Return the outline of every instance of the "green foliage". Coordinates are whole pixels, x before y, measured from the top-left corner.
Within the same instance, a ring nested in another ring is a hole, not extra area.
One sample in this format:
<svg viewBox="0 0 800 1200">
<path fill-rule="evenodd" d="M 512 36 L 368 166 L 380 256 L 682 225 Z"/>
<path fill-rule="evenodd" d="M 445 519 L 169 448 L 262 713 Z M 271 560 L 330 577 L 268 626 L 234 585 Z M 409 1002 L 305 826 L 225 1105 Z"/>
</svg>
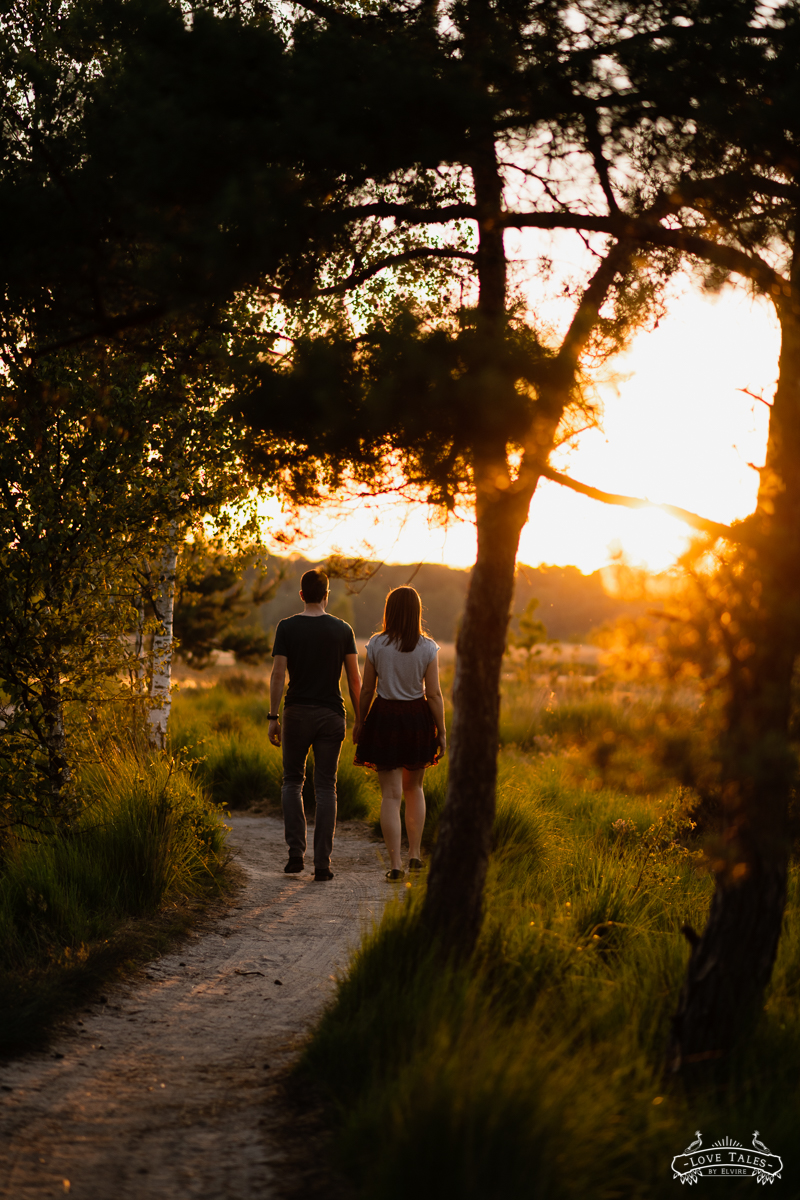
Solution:
<svg viewBox="0 0 800 1200">
<path fill-rule="evenodd" d="M 5 968 L 17 968 L 32 958 L 45 958 L 105 937 L 124 917 L 151 914 L 170 896 L 195 893 L 219 870 L 224 858 L 224 829 L 217 814 L 183 768 L 163 759 L 143 760 L 121 753 L 82 772 L 80 784 L 84 807 L 69 836 L 16 843 L 6 851 L 0 885 L 2 963 Z"/>
<path fill-rule="evenodd" d="M 206 328 L 216 302 L 229 299 L 255 266 L 257 276 L 274 270 L 296 240 L 290 232 L 291 218 L 305 208 L 304 192 L 287 152 L 303 120 L 282 104 L 287 64 L 283 41 L 263 11 L 251 25 L 200 6 L 189 24 L 171 0 L 150 0 L 129 4 L 10 0 L 0 18 L 0 64 L 5 81 L 4 107 L 16 135 L 0 147 L 0 196 L 8 220 L 2 231 L 0 341 L 14 356 L 22 336 L 40 346 L 125 334 L 148 347 L 152 343 L 141 327 L 166 319 L 174 331 L 189 310 L 194 327 Z"/>
<path fill-rule="evenodd" d="M 70 822 L 77 815 L 76 770 L 86 758 L 90 728 L 99 710 L 118 703 L 132 703 L 141 686 L 146 663 L 138 660 L 125 634 L 137 625 L 140 593 L 153 574 L 148 561 L 203 516 L 243 500 L 250 488 L 234 458 L 235 431 L 221 413 L 204 372 L 178 378 L 171 353 L 153 351 L 148 362 L 139 353 L 67 352 L 7 371 L 0 396 L 4 418 L 0 435 L 0 531 L 4 548 L 0 578 L 0 682 L 5 702 L 0 737 L 0 779 L 4 798 L 0 810 L 0 842 L 14 828 L 46 829 Z M 234 523 L 233 508 L 220 515 L 220 527 Z"/>
<path fill-rule="evenodd" d="M 121 7 L 72 1 L 31 6 L 11 0 L 0 17 L 0 63 L 5 65 L 4 113 L 16 132 L 0 146 L 0 195 L 12 237 L 3 242 L 0 312 L 3 422 L 0 450 L 3 581 L 0 594 L 0 687 L 6 702 L 0 728 L 0 844 L 12 829 L 66 826 L 77 816 L 76 771 L 85 758 L 89 728 L 96 710 L 146 692 L 147 658 L 136 660 L 126 634 L 143 626 L 143 598 L 161 591 L 161 555 L 210 513 L 218 516 L 217 528 L 243 537 L 241 503 L 251 488 L 236 453 L 237 426 L 220 412 L 218 359 L 226 357 L 229 340 L 204 302 L 230 295 L 238 279 L 234 259 L 251 261 L 255 244 L 242 245 L 237 227 L 267 177 L 230 187 L 228 168 L 208 194 L 210 156 L 216 151 L 243 166 L 248 135 L 218 103 L 225 94 L 237 110 L 245 79 L 284 59 L 282 42 L 266 20 L 245 34 L 241 23 L 199 13 L 190 30 L 174 4 L 153 0 Z M 244 658 L 265 654 L 266 638 L 240 627 L 237 597 L 206 597 L 230 618 L 220 640 Z M 195 604 L 186 620 L 187 646 L 203 655 L 209 650 L 209 614 Z M 275 94 L 261 82 L 238 115 L 269 124 Z M 225 57 L 241 87 L 234 89 L 207 67 Z M 177 314 L 196 304 L 202 292 L 204 308 L 186 323 Z M 283 228 L 275 203 L 262 208 Z M 266 231 L 266 217 L 260 246 L 277 245 Z"/>
<path fill-rule="evenodd" d="M 184 754 L 196 777 L 209 791 L 216 803 L 229 808 L 244 808 L 264 802 L 279 807 L 282 770 L 280 752 L 269 744 L 266 717 L 269 710 L 268 698 L 245 694 L 233 695 L 221 686 L 179 692 L 173 699 L 170 726 L 170 737 L 173 750 Z"/>
<path fill-rule="evenodd" d="M 357 951 L 303 1058 L 302 1070 L 327 1092 L 335 1113 L 337 1157 L 365 1197 L 399 1197 L 408 1191 L 408 1162 L 414 1162 L 414 1187 L 423 1199 L 448 1194 L 494 1200 L 514 1192 L 567 1200 L 650 1200 L 675 1194 L 669 1160 L 683 1149 L 695 1128 L 748 1141 L 752 1128 L 769 1129 L 770 1146 L 790 1146 L 799 1113 L 800 1026 L 791 997 L 797 976 L 798 878 L 793 872 L 787 930 L 765 1012 L 752 1041 L 732 1064 L 726 1090 L 688 1094 L 661 1079 L 668 1026 L 688 948 L 679 925 L 701 925 L 712 885 L 675 835 L 679 796 L 658 805 L 612 791 L 593 793 L 569 783 L 569 774 L 556 759 L 534 765 L 505 752 L 484 925 L 476 955 L 469 966 L 449 969 L 419 934 L 421 888 L 412 888 Z M 733 1195 L 749 1194 L 753 1182 L 726 1184 Z"/>
<path fill-rule="evenodd" d="M 0 683 L 7 699 L 0 736 L 0 772 L 4 794 L 1 825 L 5 831 L 21 824 L 37 828 L 69 820 L 75 811 L 74 772 L 86 737 L 89 707 L 118 697 L 130 655 L 121 635 L 132 617 L 129 558 L 158 539 L 158 482 L 147 489 L 143 424 L 147 406 L 140 394 L 142 370 L 122 359 L 114 370 L 96 371 L 97 364 L 73 354 L 33 371 L 11 372 L 6 378 L 3 397 L 4 419 L 0 436 L 0 531 L 5 549 L 0 576 Z M 115 390 L 113 421 L 108 418 L 110 389 Z"/>
<path fill-rule="evenodd" d="M 249 547 L 232 551 L 221 537 L 211 538 L 199 529 L 190 541 L 184 544 L 179 558 L 172 630 L 178 643 L 180 657 L 195 669 L 201 669 L 212 661 L 215 650 L 234 651 L 237 661 L 252 664 L 264 661 L 271 651 L 271 639 L 258 629 L 248 627 L 246 620 L 256 608 L 272 600 L 282 579 L 280 571 L 272 580 L 262 570 L 249 583 L 243 576 L 258 561 L 258 552 Z"/>
<path fill-rule="evenodd" d="M 477 331 L 475 313 L 460 312 L 454 328 L 427 329 L 429 315 L 420 305 L 409 306 L 388 324 L 379 317 L 363 341 L 346 334 L 297 340 L 289 372 L 284 361 L 251 364 L 236 393 L 234 404 L 256 428 L 264 428 L 275 439 L 275 463 L 292 474 L 298 495 L 314 487 L 309 472 L 318 469 L 317 456 L 324 461 L 331 485 L 340 481 L 345 463 L 373 482 L 399 453 L 405 457 L 410 480 L 433 487 L 437 501 L 451 508 L 467 474 L 470 452 L 490 442 L 521 444 L 532 420 L 536 394 L 549 354 L 534 332 L 513 319 L 500 345 L 489 346 Z M 487 405 L 481 365 L 492 360 L 493 403 Z M 291 439 L 298 438 L 306 453 L 299 453 Z M 298 429 L 297 415 L 302 412 L 302 430 Z"/>
<path fill-rule="evenodd" d="M 216 803 L 232 809 L 249 807 L 265 802 L 274 807 L 280 805 L 281 778 L 281 759 L 268 744 L 265 726 L 260 732 L 241 726 L 234 732 L 209 732 L 200 725 L 183 725 L 177 713 L 173 711 L 172 745 L 176 751 L 184 750 L 198 780 L 208 788 Z"/>
</svg>

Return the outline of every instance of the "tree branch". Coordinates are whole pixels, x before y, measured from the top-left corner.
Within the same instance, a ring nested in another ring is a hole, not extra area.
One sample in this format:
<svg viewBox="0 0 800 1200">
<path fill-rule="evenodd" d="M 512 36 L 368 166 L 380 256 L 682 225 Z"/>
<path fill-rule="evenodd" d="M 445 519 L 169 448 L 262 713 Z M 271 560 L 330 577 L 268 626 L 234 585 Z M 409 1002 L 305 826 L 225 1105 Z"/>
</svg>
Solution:
<svg viewBox="0 0 800 1200">
<path fill-rule="evenodd" d="M 770 409 L 774 406 L 773 402 L 766 400 L 763 395 L 758 394 L 747 388 L 739 388 L 735 390 L 744 393 L 756 401 L 760 402 Z"/>
<path fill-rule="evenodd" d="M 625 50 L 653 40 L 659 38 L 669 37 L 675 39 L 694 31 L 692 27 L 684 27 L 668 24 L 654 29 L 636 33 L 607 42 L 598 42 L 584 48 L 575 49 L 571 53 L 571 57 L 577 60 L 581 59 L 601 57 Z"/>
<path fill-rule="evenodd" d="M 753 192 L 773 198 L 785 199 L 796 203 L 800 192 L 796 186 L 765 178 L 755 172 L 735 172 L 706 179 L 694 179 L 679 181 L 675 189 L 679 205 L 684 199 L 684 193 L 690 198 L 701 198 L 706 195 L 729 195 L 734 188 L 740 192 Z"/>
<path fill-rule="evenodd" d="M 584 292 L 555 360 L 556 367 L 569 372 L 573 377 L 580 357 L 597 323 L 600 310 L 605 302 L 617 273 L 628 269 L 632 255 L 630 244 L 619 240 L 608 252 L 593 276 Z"/>
<path fill-rule="evenodd" d="M 426 258 L 441 258 L 474 261 L 475 253 L 444 248 L 422 247 L 388 256 L 359 271 L 355 271 L 338 283 L 303 294 L 301 298 L 310 299 L 318 296 L 338 294 L 359 286 L 367 280 L 387 268 Z M 295 294 L 286 289 L 278 293 L 283 298 L 298 298 Z"/>
<path fill-rule="evenodd" d="M 502 215 L 503 225 L 508 228 L 572 229 L 578 231 L 605 233 L 615 237 L 675 249 L 713 263 L 727 270 L 752 279 L 765 290 L 783 291 L 786 280 L 758 255 L 709 240 L 700 233 L 668 228 L 651 219 L 626 215 L 617 209 L 606 216 L 560 212 L 519 213 L 509 212 Z M 341 210 L 345 220 L 355 220 L 367 216 L 392 217 L 409 224 L 442 224 L 453 219 L 476 219 L 476 211 L 473 205 L 462 203 L 428 209 L 406 206 L 401 203 L 377 202 Z M 668 207 L 674 211 L 684 203 L 684 195 L 688 200 L 719 188 L 724 180 L 693 181 L 678 183 L 674 199 L 667 200 Z M 610 206 L 617 204 L 607 177 L 602 187 Z M 596 166 L 606 165 L 595 154 Z"/>
<path fill-rule="evenodd" d="M 364 19 L 349 13 L 343 13 L 330 5 L 319 0 L 291 0 L 295 6 L 306 10 L 333 23 L 337 23 L 353 30 L 365 31 L 373 22 L 366 23 Z"/>
<path fill-rule="evenodd" d="M 609 234 L 616 238 L 672 248 L 716 264 L 730 271 L 752 279 L 764 290 L 773 290 L 776 299 L 788 284 L 784 278 L 757 255 L 708 240 L 700 234 L 668 229 L 654 222 L 622 214 L 603 217 L 568 213 L 538 213 L 520 214 L 508 213 L 503 215 L 503 224 L 510 228 L 535 228 L 548 229 L 561 228 Z"/>
<path fill-rule="evenodd" d="M 352 206 L 341 209 L 335 214 L 343 216 L 346 221 L 351 219 L 355 220 L 370 216 L 383 217 L 394 217 L 408 224 L 445 224 L 454 219 L 477 219 L 477 211 L 474 205 L 461 202 L 434 208 L 417 208 L 399 203 L 384 201 L 379 201 L 369 204 Z"/>
<path fill-rule="evenodd" d="M 580 494 L 603 503 L 635 509 L 646 508 L 656 508 L 702 532 L 736 543 L 745 544 L 747 540 L 740 531 L 730 526 L 710 520 L 683 508 L 668 504 L 661 504 L 642 498 L 609 493 L 579 482 L 546 466 L 538 468 L 542 476 Z"/>
<path fill-rule="evenodd" d="M 620 212 L 611 182 L 608 163 L 605 157 L 603 143 L 599 128 L 597 109 L 588 109 L 584 114 L 587 144 L 591 152 L 598 178 L 611 214 L 616 214 Z"/>
<path fill-rule="evenodd" d="M 34 349 L 25 349 L 22 356 L 33 361 L 46 355 L 81 343 L 96 337 L 109 337 L 130 328 L 146 325 L 163 317 L 169 311 L 165 304 L 147 306 L 138 310 L 99 322 L 95 327 Z"/>
</svg>

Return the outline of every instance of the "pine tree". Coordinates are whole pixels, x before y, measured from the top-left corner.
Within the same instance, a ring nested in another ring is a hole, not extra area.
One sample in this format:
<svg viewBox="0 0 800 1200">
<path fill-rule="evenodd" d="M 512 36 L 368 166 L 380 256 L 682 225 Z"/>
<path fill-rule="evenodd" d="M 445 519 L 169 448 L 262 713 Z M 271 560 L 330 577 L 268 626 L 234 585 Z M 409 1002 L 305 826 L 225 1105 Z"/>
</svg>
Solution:
<svg viewBox="0 0 800 1200">
<path fill-rule="evenodd" d="M 265 571 L 252 570 L 259 557 L 258 551 L 246 547 L 239 552 L 232 552 L 222 539 L 210 539 L 199 532 L 183 546 L 178 566 L 178 581 L 173 625 L 180 656 L 190 667 L 201 669 L 213 662 L 215 651 L 232 651 L 240 663 L 262 663 L 271 652 L 271 640 L 263 631 L 248 624 L 247 619 L 259 605 L 266 603 L 274 597 L 283 577 L 280 571 L 270 577 Z"/>
<path fill-rule="evenodd" d="M 615 350 L 658 305 L 659 287 L 677 263 L 677 245 L 645 252 L 638 228 L 657 228 L 670 203 L 642 172 L 625 175 L 619 168 L 642 108 L 608 64 L 620 45 L 662 37 L 670 6 L 592 6 L 592 21 L 575 22 L 573 12 L 545 2 L 511 7 L 472 0 L 449 6 L 447 26 L 438 23 L 445 10 L 385 4 L 363 16 L 310 0 L 301 6 L 313 15 L 294 30 L 293 66 L 305 81 L 325 80 L 324 96 L 309 85 L 304 101 L 310 130 L 297 146 L 309 174 L 329 161 L 339 167 L 303 262 L 321 266 L 317 286 L 302 273 L 277 291 L 269 329 L 289 334 L 290 343 L 266 342 L 253 322 L 251 347 L 242 344 L 242 374 L 234 404 L 266 438 L 254 451 L 271 477 L 288 473 L 300 498 L 349 477 L 376 487 L 402 467 L 405 480 L 448 509 L 472 503 L 478 532 L 478 552 L 459 634 L 448 796 L 429 876 L 424 919 L 454 953 L 470 952 L 478 934 L 494 812 L 500 681 L 519 537 L 540 477 L 552 475 L 547 456 L 575 423 L 587 420 L 587 367 Z M 511 287 L 506 237 L 513 228 L 580 228 L 578 218 L 602 235 L 591 242 L 592 267 L 578 287 L 569 327 L 558 340 L 546 334 L 534 316 L 524 316 Z M 354 291 L 348 308 L 337 298 Z M 522 185 L 510 186 L 515 167 Z"/>
</svg>

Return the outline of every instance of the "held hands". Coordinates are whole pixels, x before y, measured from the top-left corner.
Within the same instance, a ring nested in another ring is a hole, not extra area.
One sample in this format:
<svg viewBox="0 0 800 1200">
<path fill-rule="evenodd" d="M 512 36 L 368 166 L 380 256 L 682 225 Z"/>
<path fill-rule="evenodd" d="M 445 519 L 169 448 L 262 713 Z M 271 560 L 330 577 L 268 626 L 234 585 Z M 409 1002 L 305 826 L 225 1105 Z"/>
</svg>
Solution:
<svg viewBox="0 0 800 1200">
<path fill-rule="evenodd" d="M 281 747 L 281 730 L 280 721 L 276 719 L 269 721 L 268 729 L 268 736 L 270 743 L 277 747 Z"/>
<path fill-rule="evenodd" d="M 352 738 L 354 745 L 357 744 L 360 735 L 360 731 L 364 722 L 358 721 L 360 720 L 355 720 L 352 731 Z"/>
<path fill-rule="evenodd" d="M 443 732 L 438 734 L 438 743 L 441 751 L 441 755 L 444 756 L 447 751 L 447 746 L 446 733 Z"/>
</svg>

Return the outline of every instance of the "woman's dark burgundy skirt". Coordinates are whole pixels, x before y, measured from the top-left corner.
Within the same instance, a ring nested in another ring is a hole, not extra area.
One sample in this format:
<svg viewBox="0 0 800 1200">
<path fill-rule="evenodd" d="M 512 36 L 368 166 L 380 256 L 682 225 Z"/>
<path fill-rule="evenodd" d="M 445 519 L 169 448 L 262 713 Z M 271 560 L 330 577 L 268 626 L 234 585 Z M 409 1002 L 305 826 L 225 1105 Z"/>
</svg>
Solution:
<svg viewBox="0 0 800 1200">
<path fill-rule="evenodd" d="M 361 731 L 354 760 L 355 764 L 378 770 L 388 770 L 404 767 L 409 770 L 416 770 L 435 765 L 440 757 L 436 726 L 426 699 L 422 698 L 409 701 L 393 701 L 377 696 L 368 714 Z"/>
</svg>

